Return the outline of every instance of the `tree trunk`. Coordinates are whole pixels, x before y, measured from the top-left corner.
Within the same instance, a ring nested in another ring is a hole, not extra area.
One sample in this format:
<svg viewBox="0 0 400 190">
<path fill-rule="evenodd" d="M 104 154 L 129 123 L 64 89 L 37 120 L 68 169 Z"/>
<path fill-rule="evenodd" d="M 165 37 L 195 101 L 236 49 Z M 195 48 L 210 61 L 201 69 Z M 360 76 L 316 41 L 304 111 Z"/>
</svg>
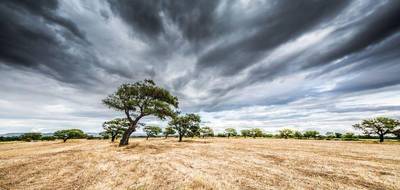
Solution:
<svg viewBox="0 0 400 190">
<path fill-rule="evenodd" d="M 127 129 L 124 133 L 120 141 L 119 146 L 123 146 L 128 145 L 130 136 L 135 130 L 135 125 L 133 125 Z"/>
<path fill-rule="evenodd" d="M 165 135 L 165 139 L 167 139 L 168 135 Z"/>
<path fill-rule="evenodd" d="M 146 140 L 148 140 L 149 136 L 148 137 L 147 135 Z"/>
<path fill-rule="evenodd" d="M 384 135 L 382 134 L 379 135 L 380 142 L 384 142 Z"/>
<path fill-rule="evenodd" d="M 184 135 L 179 134 L 179 142 L 183 141 L 182 140 L 182 136 Z"/>
<path fill-rule="evenodd" d="M 112 134 L 111 141 L 112 142 L 116 141 L 115 140 L 115 137 L 117 136 L 113 135 Z"/>
<path fill-rule="evenodd" d="M 63 138 L 63 142 L 65 143 L 68 139 L 69 138 Z"/>
</svg>

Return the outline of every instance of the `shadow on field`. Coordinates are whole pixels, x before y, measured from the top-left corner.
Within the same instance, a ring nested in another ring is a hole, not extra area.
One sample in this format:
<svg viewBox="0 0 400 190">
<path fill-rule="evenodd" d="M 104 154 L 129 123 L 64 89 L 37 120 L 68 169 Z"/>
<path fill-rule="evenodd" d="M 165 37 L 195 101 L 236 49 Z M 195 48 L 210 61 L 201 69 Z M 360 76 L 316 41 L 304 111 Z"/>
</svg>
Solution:
<svg viewBox="0 0 400 190">
<path fill-rule="evenodd" d="M 145 140 L 141 141 L 131 142 L 126 146 L 119 149 L 116 151 L 130 152 L 139 153 L 158 154 L 162 153 L 176 149 L 181 149 L 190 148 L 196 144 L 208 144 L 212 142 L 206 141 L 194 140 L 188 139 L 181 142 L 166 140 L 152 139 L 154 140 Z M 117 148 L 119 147 L 115 144 L 116 145 L 112 145 L 112 146 Z"/>
</svg>

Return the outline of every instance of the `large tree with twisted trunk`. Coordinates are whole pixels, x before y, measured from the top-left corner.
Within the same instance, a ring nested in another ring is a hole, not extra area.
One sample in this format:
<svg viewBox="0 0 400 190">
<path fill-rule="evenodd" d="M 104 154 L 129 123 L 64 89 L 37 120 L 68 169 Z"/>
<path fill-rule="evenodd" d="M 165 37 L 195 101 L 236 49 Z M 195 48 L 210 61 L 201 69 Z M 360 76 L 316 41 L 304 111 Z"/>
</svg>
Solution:
<svg viewBox="0 0 400 190">
<path fill-rule="evenodd" d="M 162 88 L 157 86 L 152 80 L 146 80 L 138 82 L 131 84 L 124 84 L 119 87 L 116 92 L 103 99 L 103 103 L 110 108 L 118 111 L 122 111 L 125 115 L 130 124 L 128 128 L 125 131 L 120 141 L 119 146 L 123 146 L 128 144 L 130 135 L 137 129 L 139 121 L 142 118 L 150 115 L 155 116 L 162 120 L 175 115 L 175 109 L 178 108 L 178 98 L 172 95 L 166 90 Z"/>
</svg>

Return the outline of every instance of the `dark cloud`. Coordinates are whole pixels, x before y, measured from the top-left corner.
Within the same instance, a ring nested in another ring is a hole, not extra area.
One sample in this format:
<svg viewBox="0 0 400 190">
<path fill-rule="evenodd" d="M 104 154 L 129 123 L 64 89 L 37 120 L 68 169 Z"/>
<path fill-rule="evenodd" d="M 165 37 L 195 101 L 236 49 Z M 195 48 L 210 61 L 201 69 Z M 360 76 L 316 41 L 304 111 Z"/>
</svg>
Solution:
<svg viewBox="0 0 400 190">
<path fill-rule="evenodd" d="M 373 112 L 393 114 L 399 111 L 398 105 L 389 96 L 400 90 L 400 1 L 393 0 L 385 1 L 287 0 L 253 1 L 207 0 L 194 1 L 180 0 L 109 0 L 105 1 L 5 0 L 0 2 L 0 88 L 4 89 L 0 94 L 0 128 L 2 118 L 19 120 L 38 119 L 38 125 L 54 125 L 51 120 L 64 122 L 67 126 L 75 126 L 73 120 L 77 119 L 90 125 L 113 115 L 105 112 L 101 106 L 101 98 L 112 92 L 119 84 L 150 78 L 179 97 L 183 112 L 202 112 L 210 115 L 229 110 L 234 114 L 244 114 L 240 117 L 232 115 L 214 117 L 229 122 L 229 118 L 236 118 L 247 126 L 253 120 L 260 127 L 268 120 L 282 121 L 279 126 L 304 121 L 323 118 L 322 124 L 330 124 L 335 121 L 344 123 L 368 116 Z M 342 108 L 340 103 L 350 96 L 362 106 L 353 105 Z M 387 100 L 384 106 L 376 105 L 368 96 Z M 30 108 L 24 111 L 17 106 L 22 99 Z M 34 112 L 43 108 L 43 113 L 26 114 L 22 118 L 18 113 Z M 258 107 L 271 108 L 275 114 L 266 109 L 259 110 Z M 89 123 L 86 118 L 94 118 Z M 214 125 L 213 121 L 204 121 Z"/>
<path fill-rule="evenodd" d="M 351 32 L 355 32 L 352 38 L 342 45 L 337 48 L 331 50 L 324 55 L 311 60 L 309 63 L 305 64 L 305 67 L 310 67 L 322 64 L 326 64 L 332 61 L 362 50 L 367 47 L 379 42 L 399 31 L 400 27 L 400 1 L 389 1 L 391 2 L 381 7 L 376 11 L 371 14 L 364 19 L 352 24 L 351 29 L 353 30 L 349 30 L 349 26 L 346 26 L 336 31 L 333 35 L 338 36 L 346 35 Z"/>
<path fill-rule="evenodd" d="M 227 75 L 232 75 L 253 64 L 257 61 L 270 50 L 296 37 L 316 25 L 320 22 L 330 18 L 343 9 L 348 2 L 346 1 L 285 1 L 278 1 L 274 4 L 272 3 L 265 6 L 275 6 L 267 10 L 272 10 L 262 12 L 253 20 L 246 24 L 248 33 L 253 30 L 255 33 L 250 35 L 246 35 L 242 38 L 231 43 L 227 43 L 212 49 L 199 58 L 198 65 L 199 69 L 211 67 L 222 67 L 222 74 Z"/>
<path fill-rule="evenodd" d="M 64 82 L 80 84 L 84 84 L 93 80 L 92 76 L 88 74 L 92 63 L 96 61 L 95 57 L 90 56 L 84 48 L 88 48 L 89 44 L 84 35 L 72 21 L 58 15 L 57 11 L 58 5 L 58 1 L 2 1 L 0 4 L 0 27 L 2 30 L 0 34 L 1 45 L 0 46 L 0 59 L 3 63 L 22 68 L 29 68 L 37 70 L 52 77 Z"/>
</svg>

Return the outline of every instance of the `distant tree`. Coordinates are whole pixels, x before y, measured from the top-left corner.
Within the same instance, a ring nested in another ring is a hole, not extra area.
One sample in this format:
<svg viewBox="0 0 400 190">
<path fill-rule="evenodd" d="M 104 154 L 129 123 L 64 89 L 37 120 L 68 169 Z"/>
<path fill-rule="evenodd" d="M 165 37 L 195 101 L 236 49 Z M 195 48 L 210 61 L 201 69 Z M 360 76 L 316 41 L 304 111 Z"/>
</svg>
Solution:
<svg viewBox="0 0 400 190">
<path fill-rule="evenodd" d="M 309 131 L 305 131 L 303 135 L 305 138 L 314 138 L 315 139 L 319 134 L 319 132 L 314 130 L 307 130 Z"/>
<path fill-rule="evenodd" d="M 400 121 L 394 119 L 383 117 L 376 117 L 378 118 L 364 120 L 359 124 L 355 124 L 352 126 L 356 129 L 362 130 L 365 133 L 372 134 L 376 134 L 379 136 L 380 142 L 384 142 L 384 136 L 389 133 L 393 133 L 395 131 L 400 127 Z"/>
<path fill-rule="evenodd" d="M 172 126 L 168 126 L 164 129 L 163 133 L 165 137 L 166 140 L 170 134 L 171 135 L 172 135 L 176 133 L 176 132 Z"/>
<path fill-rule="evenodd" d="M 42 136 L 42 134 L 38 132 L 33 132 L 29 133 L 24 133 L 24 134 L 20 136 L 21 140 L 25 141 L 40 140 Z"/>
<path fill-rule="evenodd" d="M 111 135 L 111 142 L 114 142 L 114 140 L 125 132 L 128 127 L 129 127 L 130 123 L 126 118 L 117 118 L 103 123 L 103 129 L 105 130 L 103 135 L 108 134 L 110 137 Z"/>
<path fill-rule="evenodd" d="M 335 138 L 341 138 L 342 136 L 342 134 L 337 132 L 333 135 L 335 135 Z"/>
<path fill-rule="evenodd" d="M 116 92 L 110 95 L 102 101 L 104 104 L 113 109 L 124 112 L 124 113 L 130 124 L 130 125 L 125 131 L 120 141 L 119 145 L 123 146 L 128 144 L 130 135 L 137 129 L 140 119 L 146 116 L 152 115 L 157 117 L 162 120 L 166 119 L 166 117 L 172 117 L 175 115 L 174 108 L 178 108 L 178 101 L 177 97 L 173 96 L 166 90 L 160 87 L 156 86 L 152 80 L 146 80 L 138 82 L 131 84 L 124 84 L 119 87 Z"/>
<path fill-rule="evenodd" d="M 214 132 L 212 128 L 205 126 L 206 127 L 201 127 L 200 130 L 200 134 L 203 138 L 207 137 L 214 136 Z"/>
<path fill-rule="evenodd" d="M 144 129 L 143 129 L 147 136 L 146 139 L 147 141 L 149 137 L 154 137 L 161 133 L 162 131 L 162 129 L 160 127 L 156 126 L 148 125 L 150 126 L 145 126 Z"/>
<path fill-rule="evenodd" d="M 51 141 L 56 140 L 56 137 L 54 136 L 43 136 L 39 139 L 45 141 Z"/>
<path fill-rule="evenodd" d="M 295 131 L 293 134 L 294 137 L 298 139 L 300 139 L 304 136 L 303 135 L 300 131 Z"/>
<path fill-rule="evenodd" d="M 60 139 L 63 139 L 63 142 L 65 142 L 69 139 L 78 138 L 85 138 L 86 136 L 86 135 L 82 130 L 78 129 L 67 129 L 65 130 L 61 130 L 54 132 L 54 136 Z"/>
<path fill-rule="evenodd" d="M 267 133 L 262 133 L 262 137 L 270 138 L 273 137 L 273 134 Z"/>
<path fill-rule="evenodd" d="M 183 137 L 187 135 L 191 128 L 195 128 L 199 127 L 201 120 L 200 121 L 200 116 L 196 114 L 187 114 L 182 116 L 178 115 L 174 116 L 172 120 L 169 123 L 169 125 L 173 127 L 177 132 L 179 137 L 179 142 L 181 142 Z"/>
<path fill-rule="evenodd" d="M 102 136 L 103 139 L 109 139 L 110 138 L 110 134 L 105 132 L 105 131 L 101 132 L 100 131 L 99 135 Z"/>
<path fill-rule="evenodd" d="M 250 130 L 246 129 L 244 129 L 239 132 L 241 132 L 241 136 L 245 137 L 245 138 L 249 136 L 250 136 Z"/>
<path fill-rule="evenodd" d="M 279 131 L 280 137 L 287 139 L 287 138 L 292 137 L 294 132 L 293 131 L 293 130 L 285 128 L 280 130 Z"/>
<path fill-rule="evenodd" d="M 225 130 L 225 135 L 229 138 L 231 136 L 237 136 L 237 132 L 236 129 L 232 128 L 228 128 L 226 129 Z"/>
<path fill-rule="evenodd" d="M 261 129 L 258 128 L 254 128 L 250 130 L 250 136 L 254 138 L 258 137 L 262 137 L 263 133 Z"/>
<path fill-rule="evenodd" d="M 350 132 L 348 132 L 343 135 L 342 136 L 343 139 L 351 139 L 355 138 L 354 133 Z"/>
<path fill-rule="evenodd" d="M 326 132 L 326 134 L 325 135 L 327 139 L 331 139 L 336 137 L 334 132 Z"/>
</svg>

